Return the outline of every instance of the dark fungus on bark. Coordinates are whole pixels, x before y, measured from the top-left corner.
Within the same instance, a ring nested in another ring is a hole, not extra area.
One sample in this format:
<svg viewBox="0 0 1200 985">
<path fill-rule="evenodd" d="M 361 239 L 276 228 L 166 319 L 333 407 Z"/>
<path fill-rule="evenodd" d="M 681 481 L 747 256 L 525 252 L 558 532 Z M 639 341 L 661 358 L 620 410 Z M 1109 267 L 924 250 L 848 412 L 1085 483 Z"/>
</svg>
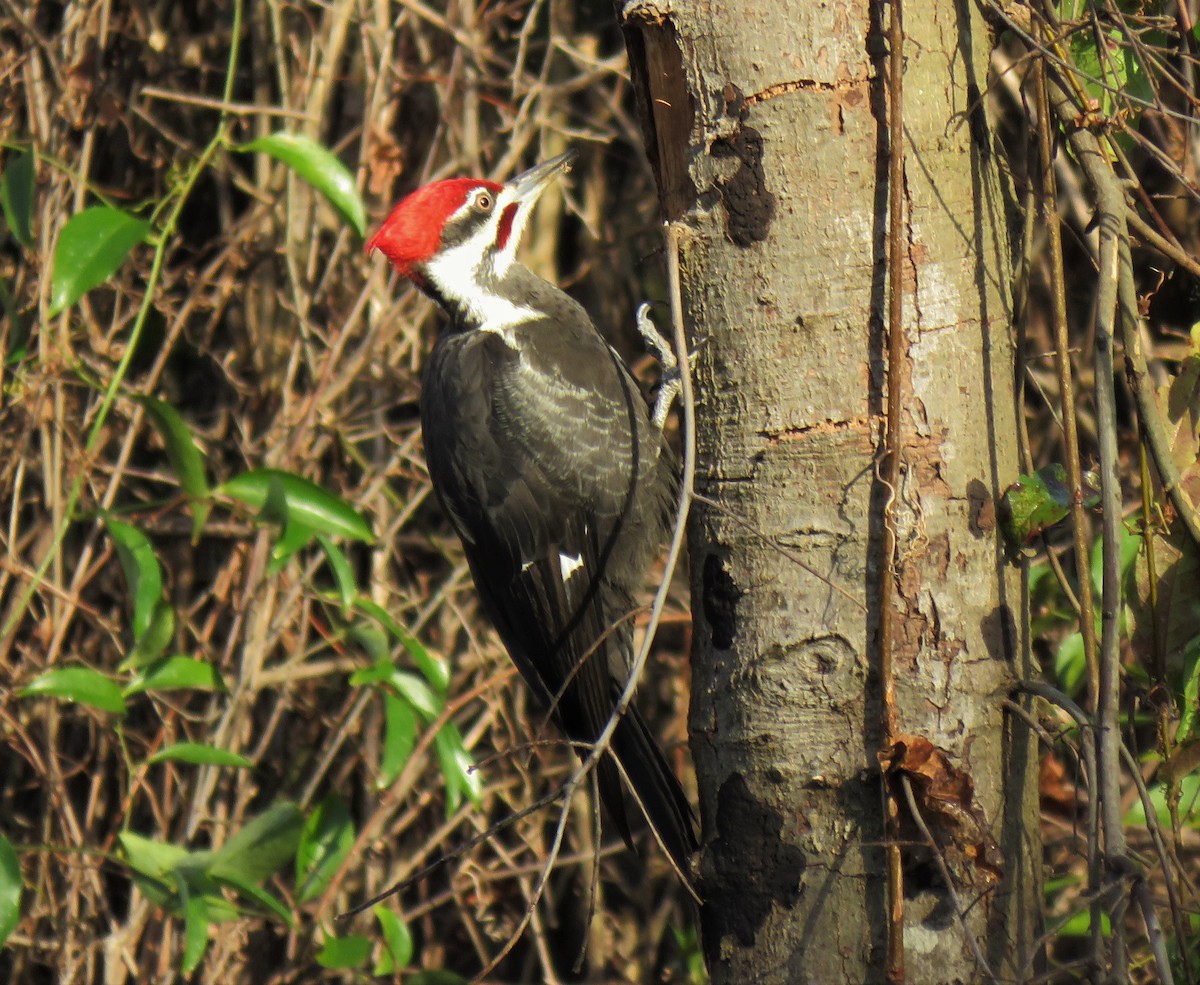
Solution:
<svg viewBox="0 0 1200 985">
<path fill-rule="evenodd" d="M 737 635 L 737 619 L 736 608 L 738 600 L 743 593 L 737 586 L 730 575 L 724 562 L 714 551 L 705 556 L 702 579 L 702 599 L 705 618 L 711 628 L 711 645 L 718 650 L 726 650 L 731 647 Z"/>
<path fill-rule="evenodd" d="M 1013 660 L 1019 651 L 1016 622 L 1009 606 L 1003 604 L 994 608 L 980 623 L 981 635 L 989 655 L 992 659 L 1009 661 Z"/>
<path fill-rule="evenodd" d="M 806 861 L 801 850 L 780 839 L 784 819 L 778 811 L 756 800 L 742 775 L 734 772 L 723 782 L 718 792 L 716 816 L 716 839 L 707 847 L 703 896 L 709 900 L 719 900 L 719 904 L 704 905 L 702 912 L 703 935 L 710 962 L 720 959 L 722 940 L 732 934 L 743 947 L 752 947 L 758 930 L 776 905 L 792 909 L 799 899 Z"/>
<path fill-rule="evenodd" d="M 967 498 L 969 506 L 969 517 L 968 528 L 975 537 L 993 536 L 997 521 L 995 503 L 987 486 L 977 478 L 969 481 L 967 488 Z"/>
<path fill-rule="evenodd" d="M 734 158 L 740 163 L 730 178 L 717 185 L 727 216 L 726 232 L 734 244 L 743 247 L 765 240 L 775 215 L 775 197 L 767 188 L 763 162 L 764 142 L 761 132 L 741 121 L 733 134 L 713 141 L 710 153 L 716 159 Z M 733 85 L 727 87 L 727 112 L 742 121 L 747 115 L 741 95 Z"/>
</svg>

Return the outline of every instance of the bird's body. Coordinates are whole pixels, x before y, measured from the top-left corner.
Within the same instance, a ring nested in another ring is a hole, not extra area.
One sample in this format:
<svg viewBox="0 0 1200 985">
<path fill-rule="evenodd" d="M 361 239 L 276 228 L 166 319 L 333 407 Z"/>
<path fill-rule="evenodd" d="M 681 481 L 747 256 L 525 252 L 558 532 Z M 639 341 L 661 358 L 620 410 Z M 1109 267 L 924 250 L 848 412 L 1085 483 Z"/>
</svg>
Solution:
<svg viewBox="0 0 1200 985">
<path fill-rule="evenodd" d="M 420 416 L 433 489 L 461 539 L 484 609 L 525 681 L 584 758 L 607 724 L 627 684 L 632 656 L 634 600 L 666 535 L 678 481 L 678 468 L 632 376 L 577 302 L 515 261 L 515 247 L 534 199 L 565 163 L 559 158 L 503 186 L 487 182 L 441 182 L 420 190 L 401 203 L 370 243 L 442 305 L 451 320 L 435 347 L 423 381 Z M 685 880 L 696 843 L 691 812 L 683 792 L 635 707 L 630 706 L 613 733 L 610 752 L 597 763 L 600 797 L 627 842 L 629 831 L 620 776 L 622 770 L 644 815 Z M 424 232 L 430 214 L 445 213 L 435 244 Z"/>
</svg>

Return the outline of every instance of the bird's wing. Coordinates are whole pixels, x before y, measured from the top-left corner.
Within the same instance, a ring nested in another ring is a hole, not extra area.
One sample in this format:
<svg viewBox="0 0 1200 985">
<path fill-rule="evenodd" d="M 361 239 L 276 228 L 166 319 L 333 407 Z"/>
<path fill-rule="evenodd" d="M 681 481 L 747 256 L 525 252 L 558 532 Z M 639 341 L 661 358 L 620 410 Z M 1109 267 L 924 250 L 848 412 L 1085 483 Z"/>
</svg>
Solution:
<svg viewBox="0 0 1200 985">
<path fill-rule="evenodd" d="M 622 428 L 579 389 L 538 379 L 521 381 L 520 356 L 495 334 L 479 332 L 443 341 L 431 362 L 422 395 L 422 421 L 427 460 L 435 491 L 460 535 L 482 603 L 522 675 L 571 741 L 590 743 L 601 734 L 614 708 L 612 667 L 622 666 L 633 628 L 620 609 L 629 607 L 629 595 L 613 585 L 608 572 L 622 549 L 623 528 L 635 495 L 634 467 L 613 461 L 614 433 Z M 626 842 L 631 841 L 618 769 L 607 756 L 598 763 L 597 778 L 601 796 Z"/>
<path fill-rule="evenodd" d="M 628 463 L 614 460 L 613 448 L 621 448 L 622 422 L 591 393 L 521 369 L 522 357 L 494 333 L 477 332 L 444 340 L 431 362 L 422 397 L 422 419 L 427 459 L 435 490 L 463 541 L 481 599 L 519 669 L 560 721 L 570 723 L 571 738 L 589 742 L 603 727 L 612 709 L 607 650 L 627 644 L 631 631 L 628 621 L 612 628 L 613 606 L 628 605 L 627 592 L 615 590 L 611 575 L 624 550 L 625 525 L 636 493 L 632 446 Z"/>
<path fill-rule="evenodd" d="M 648 425 L 646 407 L 632 380 L 602 341 L 594 348 L 589 386 L 539 367 L 520 369 L 529 352 L 518 353 L 496 334 L 477 332 L 442 340 L 430 365 L 422 398 L 422 419 L 428 463 L 435 490 L 461 537 L 482 603 L 521 673 L 570 739 L 591 744 L 603 731 L 624 688 L 632 639 L 632 597 L 663 532 L 663 505 L 672 496 L 671 460 Z M 631 707 L 614 734 L 611 751 L 622 764 L 641 809 L 686 882 L 688 859 L 696 846 L 690 807 L 677 781 L 635 708 Z M 626 843 L 631 841 L 617 761 L 607 755 L 596 764 L 600 797 Z M 639 477 L 636 462 L 659 473 Z M 653 450 L 637 443 L 655 440 Z"/>
</svg>

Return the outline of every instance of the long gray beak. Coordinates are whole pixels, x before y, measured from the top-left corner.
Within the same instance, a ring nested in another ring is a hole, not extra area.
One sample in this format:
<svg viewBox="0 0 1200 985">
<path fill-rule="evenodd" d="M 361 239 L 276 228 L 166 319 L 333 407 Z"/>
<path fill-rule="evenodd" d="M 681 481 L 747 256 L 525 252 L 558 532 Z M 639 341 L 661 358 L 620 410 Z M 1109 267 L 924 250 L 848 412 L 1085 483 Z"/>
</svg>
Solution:
<svg viewBox="0 0 1200 985">
<path fill-rule="evenodd" d="M 559 175 L 569 171 L 576 156 L 576 151 L 572 149 L 543 163 L 539 164 L 510 180 L 506 185 L 514 192 L 516 200 L 525 203 L 531 203 L 536 200 L 549 184 Z"/>
</svg>

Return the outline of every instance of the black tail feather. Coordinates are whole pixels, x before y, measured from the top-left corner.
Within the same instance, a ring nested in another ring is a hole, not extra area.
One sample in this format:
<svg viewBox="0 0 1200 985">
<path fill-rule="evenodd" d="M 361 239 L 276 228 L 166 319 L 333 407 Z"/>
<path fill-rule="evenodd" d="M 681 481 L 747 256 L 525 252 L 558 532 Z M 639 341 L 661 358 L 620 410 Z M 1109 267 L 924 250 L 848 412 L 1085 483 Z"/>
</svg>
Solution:
<svg viewBox="0 0 1200 985">
<path fill-rule="evenodd" d="M 632 836 L 624 806 L 625 800 L 619 769 L 611 756 L 605 755 L 598 763 L 596 769 L 597 784 L 600 801 L 604 806 L 609 818 L 616 827 L 627 848 L 633 849 Z M 586 751 L 580 758 L 586 758 Z"/>
<path fill-rule="evenodd" d="M 695 889 L 690 866 L 692 856 L 698 849 L 694 815 L 680 784 L 644 720 L 635 707 L 630 706 L 613 734 L 611 750 L 620 763 L 639 809 L 680 875 L 694 893 Z M 615 792 L 606 782 L 602 771 L 600 782 L 601 797 L 609 814 L 614 819 L 628 845 L 628 823 L 625 813 L 625 797 L 619 785 Z M 600 765 L 616 768 L 607 758 Z"/>
</svg>

